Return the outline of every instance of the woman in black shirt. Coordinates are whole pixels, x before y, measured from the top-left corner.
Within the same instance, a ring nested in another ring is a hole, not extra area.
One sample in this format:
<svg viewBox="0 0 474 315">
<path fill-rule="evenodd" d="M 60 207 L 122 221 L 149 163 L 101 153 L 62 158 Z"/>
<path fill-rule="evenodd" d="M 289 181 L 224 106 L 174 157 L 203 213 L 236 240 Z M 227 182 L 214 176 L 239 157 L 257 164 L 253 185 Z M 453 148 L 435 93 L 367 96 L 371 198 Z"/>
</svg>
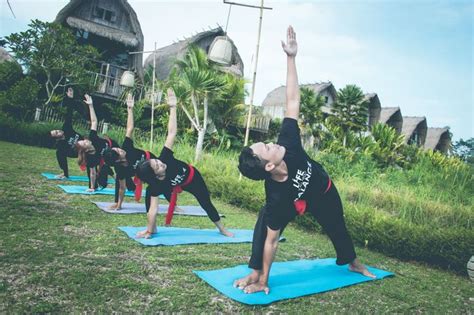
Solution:
<svg viewBox="0 0 474 315">
<path fill-rule="evenodd" d="M 98 121 L 94 109 L 92 97 L 85 93 L 85 98 L 84 103 L 88 105 L 90 114 L 91 127 L 90 128 L 89 139 L 81 140 L 77 142 L 78 154 L 78 164 L 87 166 L 90 182 L 88 191 L 94 191 L 97 186 L 107 187 L 107 178 L 109 174 L 113 175 L 111 168 L 105 163 L 104 154 L 107 149 L 118 146 L 118 144 L 113 140 L 109 138 L 100 138 L 97 134 Z"/>
<path fill-rule="evenodd" d="M 141 195 L 141 189 L 142 185 L 140 180 L 136 176 L 136 170 L 139 163 L 156 157 L 153 153 L 136 148 L 134 146 L 132 138 L 134 127 L 134 115 L 133 117 L 134 100 L 132 95 L 128 93 L 126 104 L 127 102 L 127 126 L 125 139 L 121 148 L 117 146 L 107 149 L 104 154 L 104 158 L 107 164 L 115 167 L 116 177 L 115 203 L 108 208 L 112 210 L 120 210 L 124 199 L 126 188 L 135 192 L 135 199 L 139 202 Z"/>
<path fill-rule="evenodd" d="M 150 238 L 152 234 L 156 233 L 156 220 L 158 204 L 158 195 L 163 194 L 170 203 L 170 208 L 166 220 L 166 225 L 171 222 L 173 208 L 176 203 L 177 194 L 183 190 L 188 192 L 195 196 L 201 206 L 206 212 L 211 220 L 223 235 L 230 237 L 234 235 L 226 230 L 221 221 L 217 211 L 210 199 L 210 195 L 203 178 L 197 169 L 192 166 L 174 158 L 172 148 L 177 132 L 177 126 L 176 109 L 177 101 L 173 90 L 168 89 L 168 104 L 170 108 L 167 137 L 161 153 L 158 159 L 151 159 L 140 164 L 137 171 L 139 178 L 149 184 L 146 196 L 146 204 L 148 211 L 148 222 L 146 230 L 137 233 L 137 238 Z"/>
<path fill-rule="evenodd" d="M 59 166 L 63 171 L 63 174 L 57 175 L 56 178 L 69 178 L 67 157 L 73 158 L 77 158 L 78 154 L 76 148 L 76 143 L 84 138 L 74 130 L 72 124 L 72 116 L 73 108 L 75 104 L 73 97 L 74 97 L 74 92 L 72 88 L 68 88 L 64 102 L 67 111 L 66 112 L 65 120 L 61 130 L 51 130 L 50 133 L 51 137 L 57 141 L 56 146 L 56 155 Z"/>
</svg>

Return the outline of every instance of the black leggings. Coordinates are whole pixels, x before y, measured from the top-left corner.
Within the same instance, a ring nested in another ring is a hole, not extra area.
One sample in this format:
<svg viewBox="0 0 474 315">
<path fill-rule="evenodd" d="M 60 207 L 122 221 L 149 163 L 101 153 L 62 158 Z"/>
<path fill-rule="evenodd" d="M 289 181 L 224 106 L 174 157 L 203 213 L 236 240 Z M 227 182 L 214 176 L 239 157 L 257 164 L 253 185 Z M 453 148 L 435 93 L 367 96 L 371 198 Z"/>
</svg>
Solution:
<svg viewBox="0 0 474 315">
<path fill-rule="evenodd" d="M 347 230 L 344 219 L 343 212 L 343 208 L 341 200 L 337 190 L 333 183 L 329 191 L 325 194 L 317 193 L 311 202 L 308 202 L 307 212 L 311 213 L 316 219 L 330 239 L 336 251 L 337 259 L 335 264 L 342 265 L 352 262 L 356 257 L 356 255 L 352 240 Z M 258 270 L 262 270 L 263 258 L 263 252 L 265 241 L 267 234 L 267 225 L 265 221 L 265 207 L 260 212 L 254 231 L 252 247 L 252 255 L 249 262 L 249 267 Z M 296 211 L 292 209 L 288 211 Z M 283 229 L 279 232 L 283 233 Z"/>
<path fill-rule="evenodd" d="M 210 194 L 202 176 L 195 167 L 193 180 L 187 186 L 183 187 L 183 190 L 189 192 L 196 198 L 200 205 L 206 212 L 208 216 L 212 222 L 216 222 L 220 220 L 220 217 L 215 207 L 212 203 L 210 198 Z M 149 185 L 146 190 L 146 196 L 145 200 L 146 210 L 148 212 L 150 205 L 151 195 Z M 168 191 L 161 192 L 169 202 L 171 199 L 171 194 L 172 192 L 170 188 Z"/>
</svg>

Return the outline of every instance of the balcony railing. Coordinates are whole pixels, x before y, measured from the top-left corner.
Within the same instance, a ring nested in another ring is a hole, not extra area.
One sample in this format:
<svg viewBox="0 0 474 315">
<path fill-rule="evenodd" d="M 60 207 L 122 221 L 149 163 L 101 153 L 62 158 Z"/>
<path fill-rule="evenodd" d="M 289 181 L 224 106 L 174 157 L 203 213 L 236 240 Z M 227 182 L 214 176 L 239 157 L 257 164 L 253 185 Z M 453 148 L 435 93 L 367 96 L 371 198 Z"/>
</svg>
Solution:
<svg viewBox="0 0 474 315">
<path fill-rule="evenodd" d="M 97 87 L 96 93 L 103 94 L 117 98 L 122 94 L 123 88 L 120 84 L 121 73 L 117 76 L 107 76 L 103 74 L 97 73 L 91 73 L 91 83 Z"/>
</svg>

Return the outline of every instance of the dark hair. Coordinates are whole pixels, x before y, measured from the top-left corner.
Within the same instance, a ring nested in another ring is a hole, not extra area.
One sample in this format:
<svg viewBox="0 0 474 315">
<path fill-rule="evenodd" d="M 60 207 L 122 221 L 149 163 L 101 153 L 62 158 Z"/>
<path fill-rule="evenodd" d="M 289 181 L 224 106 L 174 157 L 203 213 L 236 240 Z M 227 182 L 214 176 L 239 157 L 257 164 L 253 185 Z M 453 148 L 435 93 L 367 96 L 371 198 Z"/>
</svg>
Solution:
<svg viewBox="0 0 474 315">
<path fill-rule="evenodd" d="M 265 170 L 265 165 L 267 161 L 261 159 L 255 154 L 251 148 L 247 146 L 243 148 L 240 154 L 239 158 L 239 162 L 238 169 L 244 176 L 253 180 L 262 180 L 270 178 L 271 174 Z"/>
<path fill-rule="evenodd" d="M 114 166 L 116 163 L 117 159 L 119 159 L 119 154 L 114 150 L 111 149 L 113 148 L 108 148 L 104 150 L 103 156 L 105 163 L 111 166 Z"/>
<path fill-rule="evenodd" d="M 148 184 L 152 183 L 153 181 L 157 179 L 153 169 L 152 168 L 149 160 L 147 160 L 139 163 L 136 169 L 136 173 L 138 177 L 142 181 Z"/>
</svg>

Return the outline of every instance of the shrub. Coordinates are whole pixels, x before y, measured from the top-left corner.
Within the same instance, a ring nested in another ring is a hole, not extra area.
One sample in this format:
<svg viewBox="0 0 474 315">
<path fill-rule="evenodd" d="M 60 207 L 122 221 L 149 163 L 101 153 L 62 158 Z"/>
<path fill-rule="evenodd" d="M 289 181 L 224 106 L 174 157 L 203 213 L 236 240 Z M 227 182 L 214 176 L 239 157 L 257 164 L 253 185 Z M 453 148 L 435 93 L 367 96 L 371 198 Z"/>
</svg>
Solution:
<svg viewBox="0 0 474 315">
<path fill-rule="evenodd" d="M 21 79 L 23 75 L 21 67 L 17 62 L 13 61 L 5 61 L 0 63 L 0 91 L 3 91 L 8 89 L 14 84 Z"/>
<path fill-rule="evenodd" d="M 17 82 L 7 90 L 0 93 L 0 109 L 12 117 L 19 120 L 24 120 L 28 117 L 32 116 L 36 108 L 38 93 L 40 89 L 40 85 L 31 77 L 25 77 Z"/>
</svg>

